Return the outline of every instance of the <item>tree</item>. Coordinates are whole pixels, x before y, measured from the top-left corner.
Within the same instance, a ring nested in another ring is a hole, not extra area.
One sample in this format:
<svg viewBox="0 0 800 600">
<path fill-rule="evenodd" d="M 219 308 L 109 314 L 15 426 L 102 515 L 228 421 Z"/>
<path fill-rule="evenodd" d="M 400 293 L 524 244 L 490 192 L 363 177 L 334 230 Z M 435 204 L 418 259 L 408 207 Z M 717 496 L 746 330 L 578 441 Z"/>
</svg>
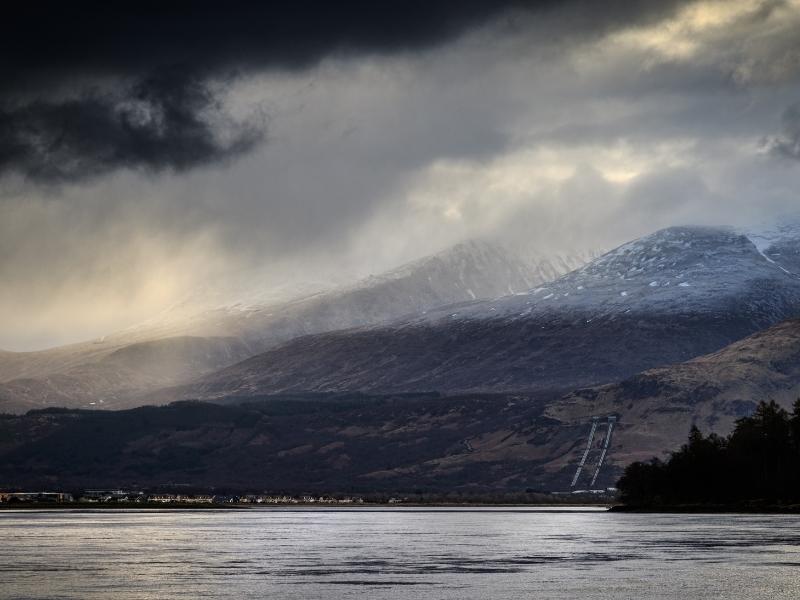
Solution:
<svg viewBox="0 0 800 600">
<path fill-rule="evenodd" d="M 705 437 L 695 425 L 690 431 L 687 442 L 665 462 L 634 463 L 628 467 L 618 483 L 624 503 L 645 506 L 715 503 L 728 504 L 759 502 L 764 503 L 800 503 L 800 403 L 799 399 L 795 403 L 791 415 L 774 401 L 760 402 L 752 415 L 738 420 L 733 432 L 726 438 L 711 434 Z"/>
</svg>

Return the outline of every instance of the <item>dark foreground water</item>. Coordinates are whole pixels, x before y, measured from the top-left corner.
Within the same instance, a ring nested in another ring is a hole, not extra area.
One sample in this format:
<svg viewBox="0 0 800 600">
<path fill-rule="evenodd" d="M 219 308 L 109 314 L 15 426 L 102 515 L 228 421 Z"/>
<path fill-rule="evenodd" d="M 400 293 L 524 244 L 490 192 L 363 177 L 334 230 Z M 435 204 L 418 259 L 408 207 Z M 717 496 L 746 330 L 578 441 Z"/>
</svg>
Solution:
<svg viewBox="0 0 800 600">
<path fill-rule="evenodd" d="M 626 515 L 595 511 L 564 511 L 484 509 L 312 510 L 259 509 L 242 511 L 82 511 L 0 512 L 0 598 L 240 598 L 305 599 L 309 598 L 466 599 L 577 598 L 583 599 L 716 598 L 796 599 L 800 597 L 800 516 L 666 515 Z"/>
</svg>

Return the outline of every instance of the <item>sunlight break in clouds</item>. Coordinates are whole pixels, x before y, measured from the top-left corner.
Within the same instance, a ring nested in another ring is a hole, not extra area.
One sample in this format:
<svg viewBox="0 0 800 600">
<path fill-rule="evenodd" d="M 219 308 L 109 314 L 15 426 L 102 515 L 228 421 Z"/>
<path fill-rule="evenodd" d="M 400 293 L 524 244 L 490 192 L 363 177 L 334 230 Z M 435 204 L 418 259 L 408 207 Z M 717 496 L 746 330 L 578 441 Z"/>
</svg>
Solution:
<svg viewBox="0 0 800 600">
<path fill-rule="evenodd" d="M 116 90 L 163 113 L 161 128 L 138 131 L 133 147 L 115 125 L 116 148 L 101 130 L 83 150 L 87 171 L 72 170 L 73 177 L 37 179 L 35 168 L 47 154 L 15 155 L 21 162 L 8 164 L 0 186 L 0 349 L 28 349 L 88 338 L 137 323 L 176 303 L 224 303 L 285 289 L 313 280 L 318 288 L 377 273 L 471 237 L 499 238 L 544 251 L 607 247 L 670 224 L 741 222 L 797 209 L 799 180 L 793 107 L 800 99 L 799 3 L 785 1 L 628 3 L 622 8 L 578 1 L 472 14 L 457 27 L 426 30 L 409 42 L 374 43 L 366 25 L 349 46 L 333 39 L 301 56 L 263 47 L 243 66 L 226 45 L 217 51 L 225 60 L 176 80 L 146 61 L 123 53 L 128 84 Z M 80 136 L 58 137 L 53 116 L 72 106 L 81 119 L 102 113 L 103 121 L 82 120 L 82 127 L 116 123 L 118 98 L 101 113 L 84 112 L 83 105 L 27 104 L 38 84 L 33 79 L 4 105 L 0 126 L 19 134 L 16 123 L 31 123 L 48 135 L 40 139 L 80 141 Z M 99 89 L 116 89 L 101 63 L 55 82 L 66 98 L 104 100 L 79 86 L 98 80 Z M 207 141 L 203 155 L 187 154 L 194 139 Z"/>
</svg>

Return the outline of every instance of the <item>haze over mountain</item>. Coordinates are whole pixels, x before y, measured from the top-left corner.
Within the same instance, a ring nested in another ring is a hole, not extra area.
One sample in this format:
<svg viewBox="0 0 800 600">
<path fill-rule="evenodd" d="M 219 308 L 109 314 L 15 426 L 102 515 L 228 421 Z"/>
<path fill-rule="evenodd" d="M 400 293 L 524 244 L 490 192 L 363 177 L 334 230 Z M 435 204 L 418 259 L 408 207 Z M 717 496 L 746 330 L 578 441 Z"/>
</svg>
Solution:
<svg viewBox="0 0 800 600">
<path fill-rule="evenodd" d="M 380 275 L 368 277 L 353 284 L 271 305 L 254 305 L 239 301 L 197 314 L 184 326 L 191 330 L 239 337 L 256 349 L 268 347 L 301 335 L 349 328 L 417 314 L 433 308 L 461 301 L 490 298 L 524 291 L 580 266 L 593 257 L 593 252 L 577 252 L 570 254 L 537 255 L 527 258 L 498 244 L 484 241 L 470 241 L 459 244 L 434 255 L 422 258 Z M 165 320 L 169 328 L 170 324 L 168 313 Z"/>
<path fill-rule="evenodd" d="M 277 344 L 302 335 L 366 325 L 416 314 L 444 304 L 523 291 L 585 262 L 587 254 L 543 256 L 529 263 L 495 243 L 471 241 L 352 285 L 269 305 L 233 303 L 188 316 L 165 313 L 141 326 L 85 343 L 31 353 L 0 353 L 0 407 L 9 412 L 44 406 L 95 406 L 115 409 L 143 403 L 142 397 L 159 388 L 176 385 L 244 359 Z"/>
<path fill-rule="evenodd" d="M 800 280 L 791 270 L 800 228 L 788 221 L 776 228 L 749 234 L 724 228 L 684 227 L 663 230 L 624 245 L 551 282 L 543 279 L 585 261 L 581 256 L 546 257 L 531 265 L 498 245 L 473 241 L 352 285 L 269 306 L 236 303 L 200 312 L 188 319 L 171 319 L 169 313 L 142 326 L 92 342 L 35 353 L 0 354 L 0 395 L 7 410 L 19 411 L 36 406 L 98 406 L 113 408 L 184 398 L 212 398 L 294 392 L 366 391 L 372 393 L 423 391 L 456 392 L 511 392 L 561 389 L 614 381 L 652 367 L 678 362 L 709 352 L 798 313 Z"/>
</svg>

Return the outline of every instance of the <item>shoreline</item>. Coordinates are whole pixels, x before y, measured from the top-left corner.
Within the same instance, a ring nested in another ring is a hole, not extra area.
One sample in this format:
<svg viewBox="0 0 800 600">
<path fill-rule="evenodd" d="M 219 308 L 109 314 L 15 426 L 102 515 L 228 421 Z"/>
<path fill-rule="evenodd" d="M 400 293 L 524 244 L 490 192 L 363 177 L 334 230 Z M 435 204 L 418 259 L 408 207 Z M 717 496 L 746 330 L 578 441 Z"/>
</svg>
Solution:
<svg viewBox="0 0 800 600">
<path fill-rule="evenodd" d="M 110 511 L 119 510 L 148 512 L 165 511 L 242 511 L 287 510 L 354 511 L 420 509 L 435 509 L 468 510 L 473 509 L 522 510 L 554 512 L 577 512 L 581 510 L 622 514 L 776 514 L 800 514 L 800 505 L 718 505 L 633 506 L 605 503 L 550 504 L 514 503 L 364 503 L 347 505 L 308 503 L 287 504 L 223 503 L 218 504 L 164 503 L 32 503 L 0 503 L 0 512 L 49 511 Z"/>
<path fill-rule="evenodd" d="M 800 505 L 775 505 L 771 504 L 759 505 L 698 504 L 697 504 L 689 505 L 668 505 L 646 506 L 636 506 L 614 505 L 609 508 L 609 512 L 635 514 L 766 514 L 800 514 Z"/>
<path fill-rule="evenodd" d="M 559 508 L 570 512 L 576 509 L 611 510 L 609 503 L 599 504 L 524 504 L 478 503 L 366 503 L 344 505 L 336 504 L 302 503 L 294 504 L 262 504 L 242 503 L 221 504 L 141 503 L 32 503 L 20 503 L 0 504 L 0 511 L 33 510 L 111 510 L 215 510 L 308 509 L 331 510 L 360 510 L 381 508 L 385 509 L 428 508 L 470 509 L 474 508 L 523 509 L 547 509 L 552 512 L 557 512 Z"/>
</svg>

